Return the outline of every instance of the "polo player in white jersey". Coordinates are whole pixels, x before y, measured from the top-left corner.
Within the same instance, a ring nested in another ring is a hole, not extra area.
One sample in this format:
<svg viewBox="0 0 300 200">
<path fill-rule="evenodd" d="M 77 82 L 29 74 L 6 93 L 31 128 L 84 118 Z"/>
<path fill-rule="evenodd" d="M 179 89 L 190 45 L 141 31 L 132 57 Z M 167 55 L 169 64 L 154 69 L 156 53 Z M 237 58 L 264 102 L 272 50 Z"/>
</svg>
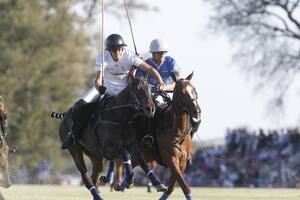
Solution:
<svg viewBox="0 0 300 200">
<path fill-rule="evenodd" d="M 124 47 L 128 45 L 126 45 L 122 37 L 118 34 L 112 34 L 107 37 L 105 42 L 106 46 L 106 50 L 104 52 L 104 65 L 102 68 L 102 53 L 98 56 L 95 67 L 96 73 L 95 86 L 86 93 L 80 100 L 75 103 L 73 107 L 73 111 L 96 99 L 100 95 L 99 90 L 102 95 L 104 92 L 112 96 L 116 96 L 124 89 L 128 86 L 129 76 L 129 72 L 133 65 L 146 71 L 156 79 L 158 83 L 158 89 L 164 90 L 165 85 L 158 71 L 149 65 L 131 51 Z M 64 140 L 62 145 L 62 149 L 68 149 L 71 145 L 75 145 L 79 138 L 79 135 L 82 129 L 84 124 L 73 120 L 73 125 L 72 130 Z M 102 83 L 102 73 L 104 74 L 103 86 Z M 81 118 L 80 120 L 84 121 L 86 120 Z M 104 73 L 102 70 L 103 67 Z"/>
</svg>

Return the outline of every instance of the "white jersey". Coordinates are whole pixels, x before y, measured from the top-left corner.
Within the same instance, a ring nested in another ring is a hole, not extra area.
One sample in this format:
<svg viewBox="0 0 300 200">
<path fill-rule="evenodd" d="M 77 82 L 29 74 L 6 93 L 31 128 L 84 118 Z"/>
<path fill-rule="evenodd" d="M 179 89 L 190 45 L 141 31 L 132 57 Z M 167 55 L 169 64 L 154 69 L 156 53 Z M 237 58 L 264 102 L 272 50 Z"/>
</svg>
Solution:
<svg viewBox="0 0 300 200">
<path fill-rule="evenodd" d="M 111 94 L 109 95 L 115 96 L 118 94 L 127 87 L 128 83 L 128 78 L 129 72 L 132 66 L 132 65 L 137 66 L 141 65 L 142 60 L 132 52 L 125 48 L 123 48 L 123 51 L 121 57 L 117 62 L 113 60 L 108 50 L 105 50 L 104 55 L 104 85 L 106 88 L 106 93 Z M 102 71 L 102 54 L 100 54 L 97 59 L 95 67 L 96 71 Z"/>
</svg>

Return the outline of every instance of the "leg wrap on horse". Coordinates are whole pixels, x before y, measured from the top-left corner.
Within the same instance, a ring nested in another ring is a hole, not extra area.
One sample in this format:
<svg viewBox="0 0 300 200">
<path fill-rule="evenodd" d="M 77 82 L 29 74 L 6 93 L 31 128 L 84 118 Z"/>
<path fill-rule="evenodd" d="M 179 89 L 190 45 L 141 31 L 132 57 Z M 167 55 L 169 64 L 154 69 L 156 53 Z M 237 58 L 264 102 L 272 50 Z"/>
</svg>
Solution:
<svg viewBox="0 0 300 200">
<path fill-rule="evenodd" d="M 187 193 L 189 194 L 185 194 L 186 200 L 192 200 L 192 197 L 191 193 Z"/>
<path fill-rule="evenodd" d="M 112 180 L 113 182 L 114 174 L 114 166 L 115 162 L 112 160 L 113 161 L 109 161 L 109 165 L 106 175 L 106 179 L 107 183 L 111 184 Z"/>
<path fill-rule="evenodd" d="M 168 195 L 165 193 L 163 193 L 163 194 L 160 198 L 159 200 L 168 200 L 169 195 Z"/>
<path fill-rule="evenodd" d="M 94 186 L 89 189 L 91 193 L 93 196 L 94 200 L 103 200 L 100 196 L 95 186 Z"/>
<path fill-rule="evenodd" d="M 161 184 L 160 180 L 159 179 L 153 172 L 151 168 L 148 168 L 144 169 L 144 170 L 147 176 L 155 187 Z"/>
<path fill-rule="evenodd" d="M 131 162 L 131 157 L 129 153 L 127 154 L 123 157 L 124 166 L 125 164 L 126 177 L 132 177 L 133 173 L 133 170 Z"/>
<path fill-rule="evenodd" d="M 123 157 L 123 160 L 125 168 L 125 175 L 126 173 L 125 180 L 123 181 L 123 185 L 124 184 L 126 188 L 131 188 L 134 184 L 134 175 L 132 166 L 131 161 L 131 157 L 129 153 L 127 154 Z"/>
</svg>

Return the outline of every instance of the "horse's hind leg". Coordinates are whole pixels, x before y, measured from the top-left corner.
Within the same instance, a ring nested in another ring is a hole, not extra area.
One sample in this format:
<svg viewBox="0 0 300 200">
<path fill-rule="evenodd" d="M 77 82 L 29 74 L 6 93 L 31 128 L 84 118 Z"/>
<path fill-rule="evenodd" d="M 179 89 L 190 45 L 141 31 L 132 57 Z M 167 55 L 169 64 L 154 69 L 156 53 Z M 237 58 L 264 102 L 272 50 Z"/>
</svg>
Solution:
<svg viewBox="0 0 300 200">
<path fill-rule="evenodd" d="M 82 177 L 82 180 L 87 189 L 89 189 L 89 190 L 93 196 L 94 200 L 103 200 L 98 193 L 98 192 L 95 186 L 94 185 L 92 180 L 88 174 L 86 166 L 84 161 L 83 154 L 82 150 L 77 146 L 70 148 L 69 151 L 74 161 L 77 168 L 80 172 Z"/>
</svg>

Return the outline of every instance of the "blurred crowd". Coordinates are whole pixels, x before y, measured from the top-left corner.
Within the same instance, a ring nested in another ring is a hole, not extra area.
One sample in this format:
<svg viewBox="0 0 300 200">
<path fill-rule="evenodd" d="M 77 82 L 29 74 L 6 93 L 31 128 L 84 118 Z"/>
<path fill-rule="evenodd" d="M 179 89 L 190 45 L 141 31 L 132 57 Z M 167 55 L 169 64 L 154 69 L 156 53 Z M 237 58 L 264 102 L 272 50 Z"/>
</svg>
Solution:
<svg viewBox="0 0 300 200">
<path fill-rule="evenodd" d="M 184 175 L 187 181 L 191 186 L 214 187 L 293 187 L 300 188 L 300 133 L 299 129 L 266 130 L 261 129 L 252 131 L 242 128 L 240 129 L 228 129 L 224 141 L 223 145 L 213 145 L 209 147 L 197 149 L 192 156 L 192 164 L 188 166 Z M 80 184 L 81 178 L 75 168 L 76 174 L 65 175 L 56 173 L 55 167 L 45 159 L 40 164 L 35 175 L 35 183 L 62 184 Z M 26 171 L 20 169 L 13 174 L 14 183 L 33 183 L 28 179 L 32 176 Z M 167 185 L 170 175 L 169 169 L 162 167 L 158 167 L 155 171 L 161 181 Z M 147 184 L 147 179 L 144 172 L 141 169 L 137 168 L 135 176 L 135 185 L 143 185 Z"/>
<path fill-rule="evenodd" d="M 260 129 L 256 131 L 250 131 L 246 129 L 228 129 L 226 134 L 224 146 L 211 147 L 206 149 L 198 149 L 193 155 L 192 164 L 186 171 L 185 176 L 187 180 L 192 186 L 227 187 L 300 187 L 300 137 L 298 129 L 266 130 Z"/>
</svg>

